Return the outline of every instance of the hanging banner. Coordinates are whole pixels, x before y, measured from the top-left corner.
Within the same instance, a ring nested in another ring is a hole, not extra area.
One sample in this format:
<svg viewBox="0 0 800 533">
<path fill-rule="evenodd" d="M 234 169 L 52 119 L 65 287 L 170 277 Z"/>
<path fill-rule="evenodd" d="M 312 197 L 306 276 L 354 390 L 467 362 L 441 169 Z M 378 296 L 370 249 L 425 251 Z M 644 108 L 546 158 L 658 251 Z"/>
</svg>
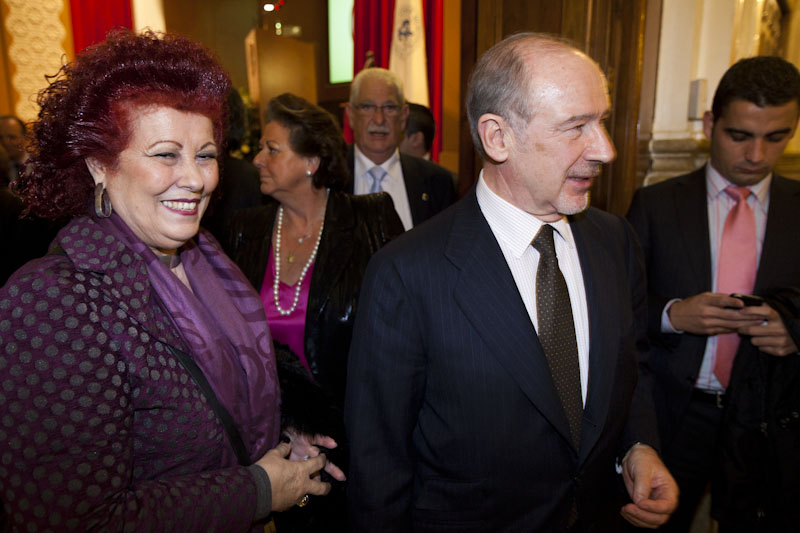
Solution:
<svg viewBox="0 0 800 533">
<path fill-rule="evenodd" d="M 405 97 L 406 101 L 429 106 L 426 49 L 423 14 L 422 9 L 422 0 L 396 0 L 389 66 L 389 70 L 393 71 L 403 80 Z"/>
</svg>

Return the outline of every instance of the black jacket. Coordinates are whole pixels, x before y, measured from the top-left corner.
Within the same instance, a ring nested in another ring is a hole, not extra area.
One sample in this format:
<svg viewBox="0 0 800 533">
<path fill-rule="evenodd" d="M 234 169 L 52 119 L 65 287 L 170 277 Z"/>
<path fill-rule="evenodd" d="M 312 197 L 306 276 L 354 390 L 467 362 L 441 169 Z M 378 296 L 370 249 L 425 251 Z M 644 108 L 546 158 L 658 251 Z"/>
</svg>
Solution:
<svg viewBox="0 0 800 533">
<path fill-rule="evenodd" d="M 390 240 L 403 232 L 403 226 L 394 209 L 391 197 L 386 193 L 357 196 L 331 190 L 325 215 L 324 229 L 312 275 L 306 314 L 305 354 L 315 380 L 333 399 L 339 407 L 343 404 L 348 354 L 361 283 L 366 266 L 373 253 Z M 237 265 L 260 293 L 270 251 L 274 220 L 279 203 L 270 197 L 265 206 L 239 211 L 232 217 L 227 239 L 221 244 Z"/>
<path fill-rule="evenodd" d="M 787 530 L 795 530 L 800 517 L 800 485 L 796 481 L 800 472 L 797 450 L 800 440 L 800 356 L 774 357 L 760 352 L 746 338 L 739 345 L 726 395 L 726 409 L 720 437 L 719 472 L 712 485 L 712 513 L 725 531 L 785 531 L 784 523 L 795 524 Z M 705 170 L 703 166 L 697 171 L 637 190 L 627 216 L 636 231 L 645 254 L 648 283 L 648 317 L 656 406 L 661 436 L 665 449 L 669 448 L 686 412 L 702 362 L 707 339 L 704 335 L 661 333 L 661 314 L 667 301 L 713 290 Z M 800 287 L 800 183 L 773 174 L 764 240 L 753 293 L 764 297 L 779 313 L 797 342 L 800 332 L 800 297 L 792 296 Z"/>
<path fill-rule="evenodd" d="M 50 221 L 30 216 L 21 219 L 20 216 L 25 207 L 21 198 L 17 197 L 6 187 L 0 187 L 0 251 L 0 286 L 4 285 L 10 276 L 20 267 L 32 259 L 40 257 L 47 253 L 49 244 L 55 237 L 57 232 L 65 221 Z"/>
<path fill-rule="evenodd" d="M 708 337 L 703 335 L 667 333 L 661 332 L 661 314 L 668 301 L 674 298 L 684 298 L 713 289 L 706 186 L 704 166 L 691 173 L 638 189 L 628 212 L 628 218 L 636 232 L 645 254 L 648 289 L 648 326 L 651 345 L 651 361 L 655 382 L 655 401 L 662 442 L 665 449 L 669 449 L 688 407 L 701 366 Z M 774 174 L 770 187 L 770 202 L 763 245 L 753 293 L 764 297 L 766 289 L 780 287 L 800 287 L 800 233 L 796 230 L 800 223 L 800 183 Z M 734 363 L 730 380 L 733 387 L 739 373 L 747 370 Z M 743 342 L 740 346 L 740 352 L 748 343 Z"/>
<path fill-rule="evenodd" d="M 800 358 L 799 354 L 777 357 L 761 352 L 749 342 L 743 342 L 734 363 L 737 373 L 732 375 L 721 438 L 721 458 L 718 475 L 712 486 L 712 512 L 726 531 L 756 533 L 796 531 L 800 520 L 800 486 L 798 479 L 800 464 Z M 784 287 L 767 289 L 763 295 L 769 305 L 778 312 L 795 344 L 800 345 L 800 287 Z"/>
</svg>

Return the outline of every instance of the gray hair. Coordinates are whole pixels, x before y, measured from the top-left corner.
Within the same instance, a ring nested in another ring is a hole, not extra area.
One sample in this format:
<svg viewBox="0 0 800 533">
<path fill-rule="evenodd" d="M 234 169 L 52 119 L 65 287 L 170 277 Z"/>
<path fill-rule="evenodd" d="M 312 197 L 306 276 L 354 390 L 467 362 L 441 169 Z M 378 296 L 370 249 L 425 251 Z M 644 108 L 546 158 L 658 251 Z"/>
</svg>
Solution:
<svg viewBox="0 0 800 533">
<path fill-rule="evenodd" d="M 402 79 L 395 73 L 383 68 L 375 67 L 363 69 L 356 75 L 351 83 L 350 97 L 349 102 L 351 106 L 357 104 L 359 99 L 361 86 L 364 80 L 369 79 L 379 80 L 394 88 L 397 96 L 398 102 L 401 107 L 405 105 Z"/>
<path fill-rule="evenodd" d="M 507 120 L 515 132 L 522 132 L 524 124 L 532 118 L 536 102 L 531 100 L 533 89 L 533 73 L 521 51 L 534 48 L 538 51 L 579 51 L 572 42 L 557 36 L 538 33 L 525 32 L 515 34 L 497 43 L 481 55 L 472 71 L 468 85 L 466 99 L 466 108 L 472 137 L 475 148 L 483 160 L 488 159 L 479 136 L 478 121 L 481 116 L 487 113 L 495 114 Z"/>
</svg>

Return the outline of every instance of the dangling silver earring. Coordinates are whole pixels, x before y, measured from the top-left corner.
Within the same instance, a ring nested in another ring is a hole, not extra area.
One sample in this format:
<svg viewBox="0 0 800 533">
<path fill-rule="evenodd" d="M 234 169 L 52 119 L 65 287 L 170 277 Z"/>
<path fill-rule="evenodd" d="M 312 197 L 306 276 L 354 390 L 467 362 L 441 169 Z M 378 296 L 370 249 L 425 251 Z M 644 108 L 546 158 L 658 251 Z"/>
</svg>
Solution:
<svg viewBox="0 0 800 533">
<path fill-rule="evenodd" d="M 106 193 L 104 184 L 102 182 L 96 184 L 94 195 L 94 203 L 96 215 L 101 218 L 108 218 L 112 213 L 112 205 Z"/>
</svg>

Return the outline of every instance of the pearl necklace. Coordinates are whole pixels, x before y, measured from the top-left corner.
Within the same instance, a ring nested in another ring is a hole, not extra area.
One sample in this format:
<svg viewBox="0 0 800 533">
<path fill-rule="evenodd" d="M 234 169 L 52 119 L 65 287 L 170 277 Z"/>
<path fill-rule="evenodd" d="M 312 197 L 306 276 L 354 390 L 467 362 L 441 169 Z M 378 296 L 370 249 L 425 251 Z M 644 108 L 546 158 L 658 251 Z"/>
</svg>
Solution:
<svg viewBox="0 0 800 533">
<path fill-rule="evenodd" d="M 302 270 L 299 278 L 295 285 L 295 291 L 291 307 L 287 310 L 281 308 L 279 300 L 280 266 L 280 255 L 281 237 L 283 217 L 283 207 L 279 205 L 277 219 L 277 224 L 274 254 L 275 272 L 273 287 L 273 292 L 274 302 L 276 309 L 281 316 L 287 316 L 294 312 L 297 307 L 302 286 L 302 283 L 317 254 L 324 226 L 324 215 L 322 221 L 318 236 L 312 253 Z"/>
</svg>

